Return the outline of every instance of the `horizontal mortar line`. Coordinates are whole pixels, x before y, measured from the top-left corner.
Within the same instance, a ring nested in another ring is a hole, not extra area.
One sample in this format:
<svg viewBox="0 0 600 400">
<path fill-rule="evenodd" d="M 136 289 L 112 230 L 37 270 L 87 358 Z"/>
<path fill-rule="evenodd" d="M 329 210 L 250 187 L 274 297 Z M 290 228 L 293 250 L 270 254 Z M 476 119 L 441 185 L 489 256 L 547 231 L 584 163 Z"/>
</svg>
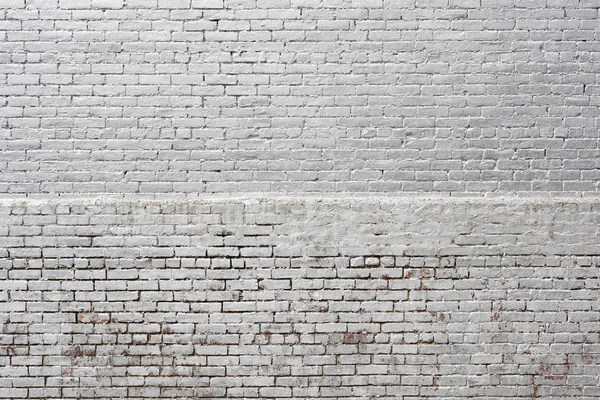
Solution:
<svg viewBox="0 0 600 400">
<path fill-rule="evenodd" d="M 600 204 L 600 197 L 577 197 L 569 196 L 559 197 L 544 195 L 525 197 L 517 195 L 465 196 L 432 195 L 429 193 L 421 195 L 376 195 L 365 193 L 316 194 L 302 193 L 241 193 L 228 195 L 219 194 L 213 195 L 206 195 L 190 198 L 166 195 L 163 199 L 141 195 L 123 196 L 111 194 L 93 196 L 85 195 L 79 197 L 63 196 L 33 197 L 0 197 L 0 206 L 36 205 L 40 204 L 53 205 L 90 205 L 113 204 L 143 204 L 154 205 L 187 204 L 249 203 L 267 202 L 298 203 L 318 203 L 322 202 L 359 204 L 364 203 L 386 203 L 390 204 L 401 203 L 462 204 L 504 204 L 508 205 L 529 204 Z"/>
</svg>

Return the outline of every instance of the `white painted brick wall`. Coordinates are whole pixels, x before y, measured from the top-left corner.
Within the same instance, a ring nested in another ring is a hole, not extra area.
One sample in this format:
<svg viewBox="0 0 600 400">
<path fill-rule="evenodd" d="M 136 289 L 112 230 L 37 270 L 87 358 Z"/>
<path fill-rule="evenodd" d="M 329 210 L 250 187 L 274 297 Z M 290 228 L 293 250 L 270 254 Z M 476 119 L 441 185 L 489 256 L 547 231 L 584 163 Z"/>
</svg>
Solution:
<svg viewBox="0 0 600 400">
<path fill-rule="evenodd" d="M 497 399 L 592 400 L 600 399 L 600 205 L 598 129 L 598 0 L 0 0 L 0 398 L 80 398 L 95 399 L 302 398 L 418 400 Z"/>
<path fill-rule="evenodd" d="M 0 210 L 0 362 L 0 396 L 7 398 L 208 398 L 461 399 L 596 399 L 600 393 L 600 304 L 598 300 L 600 252 L 598 245 L 600 203 L 596 201 L 404 199 L 247 199 L 240 200 L 164 201 L 4 201 Z"/>
<path fill-rule="evenodd" d="M 0 0 L 0 192 L 10 196 L 96 193 L 197 196 L 203 193 L 257 192 L 302 193 L 346 192 L 471 194 L 496 193 L 529 195 L 554 193 L 593 197 L 599 193 L 598 106 L 598 2 L 593 0 L 435 0 L 25 0 Z"/>
</svg>

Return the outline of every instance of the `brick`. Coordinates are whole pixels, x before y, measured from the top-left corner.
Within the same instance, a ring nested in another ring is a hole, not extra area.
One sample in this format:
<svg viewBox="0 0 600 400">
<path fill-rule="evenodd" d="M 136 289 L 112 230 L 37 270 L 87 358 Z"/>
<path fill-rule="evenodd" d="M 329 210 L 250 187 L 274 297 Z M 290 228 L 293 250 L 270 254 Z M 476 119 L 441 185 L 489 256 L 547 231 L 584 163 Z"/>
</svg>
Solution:
<svg viewBox="0 0 600 400">
<path fill-rule="evenodd" d="M 0 362 L 1 398 L 453 398 L 459 395 L 474 398 L 597 398 L 599 217 L 597 39 L 597 0 L 499 2 L 487 0 L 257 0 L 0 0 Z"/>
</svg>

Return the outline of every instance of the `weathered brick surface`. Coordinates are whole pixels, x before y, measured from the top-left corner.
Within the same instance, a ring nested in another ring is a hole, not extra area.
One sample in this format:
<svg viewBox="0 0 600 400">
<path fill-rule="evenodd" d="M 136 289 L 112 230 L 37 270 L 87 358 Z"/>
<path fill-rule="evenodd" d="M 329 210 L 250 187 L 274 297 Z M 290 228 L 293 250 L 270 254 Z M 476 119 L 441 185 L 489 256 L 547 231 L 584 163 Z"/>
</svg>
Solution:
<svg viewBox="0 0 600 400">
<path fill-rule="evenodd" d="M 0 398 L 189 399 L 203 398 L 452 400 L 545 399 L 597 400 L 600 396 L 600 217 L 599 82 L 599 0 L 0 0 Z"/>
<path fill-rule="evenodd" d="M 355 192 L 520 193 L 566 193 L 593 197 L 600 192 L 598 134 L 598 55 L 598 0 L 31 0 L 0 0 L 0 193 L 16 196 L 45 193 L 179 193 L 190 197 L 203 193 L 254 192 Z"/>
<path fill-rule="evenodd" d="M 265 398 L 406 399 L 597 399 L 600 382 L 600 248 L 598 244 L 600 201 L 401 199 L 288 199 L 266 199 L 182 201 L 5 201 L 0 208 L 0 398 Z"/>
</svg>

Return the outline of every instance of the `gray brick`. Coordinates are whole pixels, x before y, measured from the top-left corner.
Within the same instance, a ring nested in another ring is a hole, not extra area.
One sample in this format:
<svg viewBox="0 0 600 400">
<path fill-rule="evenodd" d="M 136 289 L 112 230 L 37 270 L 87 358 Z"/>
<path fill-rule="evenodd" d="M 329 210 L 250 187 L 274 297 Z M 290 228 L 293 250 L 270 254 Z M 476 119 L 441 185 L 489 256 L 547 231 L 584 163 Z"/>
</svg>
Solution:
<svg viewBox="0 0 600 400">
<path fill-rule="evenodd" d="M 598 168 L 597 1 L 383 0 L 0 0 L 0 359 L 0 398 L 441 398 L 478 398 L 595 398 L 598 394 Z"/>
</svg>

